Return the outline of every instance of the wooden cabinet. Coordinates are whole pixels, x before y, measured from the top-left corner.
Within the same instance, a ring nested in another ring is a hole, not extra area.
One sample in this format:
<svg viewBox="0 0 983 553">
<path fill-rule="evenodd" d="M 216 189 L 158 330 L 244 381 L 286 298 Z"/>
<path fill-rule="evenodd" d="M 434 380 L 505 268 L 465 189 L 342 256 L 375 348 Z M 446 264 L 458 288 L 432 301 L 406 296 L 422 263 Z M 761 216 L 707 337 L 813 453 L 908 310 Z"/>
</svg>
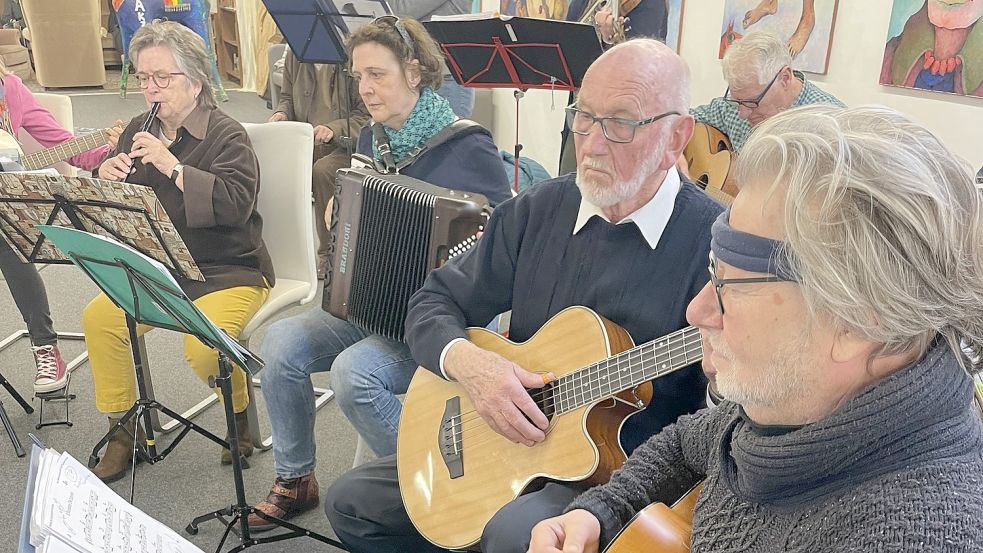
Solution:
<svg viewBox="0 0 983 553">
<path fill-rule="evenodd" d="M 215 15 L 214 24 L 215 34 L 214 38 L 218 67 L 222 77 L 238 83 L 242 83 L 241 60 L 241 55 L 236 15 L 236 0 L 219 0 L 217 13 Z"/>
</svg>

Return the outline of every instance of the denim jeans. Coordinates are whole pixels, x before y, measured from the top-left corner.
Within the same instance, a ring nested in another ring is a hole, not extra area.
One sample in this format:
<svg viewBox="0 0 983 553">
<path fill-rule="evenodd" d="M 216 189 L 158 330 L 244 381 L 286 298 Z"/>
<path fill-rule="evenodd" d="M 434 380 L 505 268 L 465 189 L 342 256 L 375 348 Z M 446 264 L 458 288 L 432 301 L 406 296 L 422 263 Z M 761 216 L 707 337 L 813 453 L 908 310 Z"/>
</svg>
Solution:
<svg viewBox="0 0 983 553">
<path fill-rule="evenodd" d="M 314 308 L 300 315 L 279 321 L 271 325 L 263 341 L 261 354 L 267 365 L 262 372 L 262 389 L 272 426 L 274 459 L 277 476 L 288 479 L 311 474 L 315 467 L 314 421 L 314 395 L 310 374 L 331 370 L 331 384 L 341 409 L 367 444 L 379 456 L 395 454 L 396 437 L 402 405 L 396 395 L 405 393 L 417 365 L 413 360 L 406 345 L 365 331 L 318 308 Z"/>
<path fill-rule="evenodd" d="M 448 101 L 455 114 L 462 118 L 470 118 L 474 107 L 474 91 L 459 84 L 449 74 L 443 76 L 443 81 L 440 87 L 436 92 Z"/>
</svg>

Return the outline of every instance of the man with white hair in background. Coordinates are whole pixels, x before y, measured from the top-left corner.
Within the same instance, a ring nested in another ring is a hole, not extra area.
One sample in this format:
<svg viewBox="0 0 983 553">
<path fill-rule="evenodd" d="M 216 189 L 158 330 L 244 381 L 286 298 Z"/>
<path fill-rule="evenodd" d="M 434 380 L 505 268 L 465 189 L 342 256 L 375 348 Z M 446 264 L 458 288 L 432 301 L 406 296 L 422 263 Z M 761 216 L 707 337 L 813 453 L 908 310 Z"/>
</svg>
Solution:
<svg viewBox="0 0 983 553">
<path fill-rule="evenodd" d="M 688 307 L 687 319 L 700 328 L 724 400 L 718 407 L 684 417 L 638 448 L 611 481 L 579 496 L 562 516 L 542 522 L 533 530 L 532 553 L 589 553 L 607 545 L 634 514 L 652 502 L 670 503 L 702 480 L 692 522 L 692 552 L 983 552 L 983 423 L 971 404 L 973 381 L 983 343 L 983 201 L 970 169 L 927 130 L 887 107 L 808 106 L 774 116 L 756 129 L 737 160 L 736 177 L 742 187 L 732 207 L 714 223 L 709 265 L 710 281 Z"/>
<path fill-rule="evenodd" d="M 723 97 L 713 99 L 710 103 L 690 109 L 697 122 L 705 123 L 720 130 L 729 137 L 736 153 L 740 152 L 753 127 L 774 115 L 791 108 L 814 104 L 828 104 L 842 107 L 844 104 L 806 79 L 803 73 L 792 69 L 792 57 L 786 44 L 776 36 L 762 31 L 756 31 L 748 34 L 729 47 L 722 61 L 723 76 L 729 86 Z"/>
<path fill-rule="evenodd" d="M 496 207 L 481 238 L 472 249 L 431 273 L 420 292 L 411 299 L 406 324 L 406 339 L 415 360 L 425 368 L 460 383 L 488 427 L 513 441 L 532 447 L 545 439 L 548 421 L 527 392 L 545 385 L 539 367 L 521 367 L 464 339 L 466 326 L 483 326 L 497 314 L 511 309 L 510 340 L 525 342 L 555 314 L 572 305 L 585 306 L 626 329 L 638 344 L 683 328 L 685 307 L 708 279 L 704 263 L 709 251 L 709 225 L 723 209 L 688 182 L 682 182 L 673 164 L 692 135 L 693 120 L 688 114 L 689 72 L 684 60 L 662 43 L 651 39 L 636 39 L 611 48 L 590 66 L 576 104 L 567 108 L 569 125 L 575 136 L 579 172 L 545 182 Z M 426 552 L 439 550 L 418 534 L 402 505 L 394 456 L 365 464 L 341 477 L 329 490 L 323 503 L 334 532 L 352 552 Z M 522 553 L 527 549 L 532 525 L 561 511 L 583 488 L 574 483 L 551 482 L 501 508 L 485 527 L 480 543 L 483 553 Z M 696 364 L 654 381 L 652 404 L 625 422 L 619 439 L 626 453 L 667 425 L 702 406 L 705 382 Z"/>
</svg>

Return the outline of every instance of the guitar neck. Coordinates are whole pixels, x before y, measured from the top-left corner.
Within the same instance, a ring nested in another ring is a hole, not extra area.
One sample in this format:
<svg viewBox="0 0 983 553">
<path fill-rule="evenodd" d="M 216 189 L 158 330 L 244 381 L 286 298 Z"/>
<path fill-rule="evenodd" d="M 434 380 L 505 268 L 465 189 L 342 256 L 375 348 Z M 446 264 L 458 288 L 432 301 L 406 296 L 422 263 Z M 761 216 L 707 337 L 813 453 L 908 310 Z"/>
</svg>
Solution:
<svg viewBox="0 0 983 553">
<path fill-rule="evenodd" d="M 703 356 L 702 344 L 699 330 L 695 327 L 689 327 L 641 345 L 599 362 L 582 368 L 559 378 L 553 385 L 553 402 L 557 413 L 564 413 L 612 396 L 635 387 L 647 381 L 663 376 L 701 360 Z"/>
<path fill-rule="evenodd" d="M 27 156 L 22 160 L 22 165 L 28 170 L 36 170 L 44 168 L 77 155 L 104 145 L 108 143 L 108 134 L 106 130 L 101 130 L 78 137 L 53 147 L 42 150 Z"/>
</svg>

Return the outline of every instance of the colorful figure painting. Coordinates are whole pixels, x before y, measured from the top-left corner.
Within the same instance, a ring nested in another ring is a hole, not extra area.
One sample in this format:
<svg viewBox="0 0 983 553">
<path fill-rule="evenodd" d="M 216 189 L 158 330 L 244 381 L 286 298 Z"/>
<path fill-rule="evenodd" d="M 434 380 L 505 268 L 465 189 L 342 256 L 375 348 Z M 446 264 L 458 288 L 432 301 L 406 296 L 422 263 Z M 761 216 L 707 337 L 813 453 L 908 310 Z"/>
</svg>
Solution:
<svg viewBox="0 0 983 553">
<path fill-rule="evenodd" d="M 629 39 L 638 35 L 658 38 L 678 52 L 683 0 L 640 0 L 631 12 L 624 14 L 628 20 L 626 35 Z M 560 19 L 574 21 L 583 20 L 585 12 L 591 12 L 585 18 L 590 20 L 596 0 L 530 0 L 500 0 L 500 14 L 526 17 Z"/>
<path fill-rule="evenodd" d="M 722 23 L 719 55 L 721 59 L 728 46 L 748 32 L 758 30 L 770 32 L 785 40 L 794 60 L 793 69 L 824 74 L 827 70 L 838 0 L 726 0 L 724 17 Z"/>
<path fill-rule="evenodd" d="M 139 28 L 156 19 L 175 21 L 189 28 L 203 38 L 212 63 L 212 74 L 217 95 L 223 102 L 228 98 L 221 81 L 214 56 L 208 24 L 209 12 L 209 0 L 113 0 L 112 5 L 117 15 L 122 35 L 124 65 L 121 81 L 120 95 L 125 97 L 127 77 L 130 67 L 128 52 L 129 41 Z"/>
<path fill-rule="evenodd" d="M 983 96 L 983 24 L 978 23 L 983 13 L 983 2 L 971 0 L 895 0 L 892 13 L 880 78 L 880 84 L 965 95 Z"/>
</svg>

